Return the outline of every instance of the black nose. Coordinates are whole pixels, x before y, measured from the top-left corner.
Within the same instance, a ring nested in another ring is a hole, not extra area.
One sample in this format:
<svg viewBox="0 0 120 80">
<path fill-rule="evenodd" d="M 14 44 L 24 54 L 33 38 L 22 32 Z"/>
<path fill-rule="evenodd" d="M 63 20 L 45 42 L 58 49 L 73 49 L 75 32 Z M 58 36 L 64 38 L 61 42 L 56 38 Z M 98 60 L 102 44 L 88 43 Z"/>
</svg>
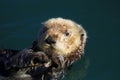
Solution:
<svg viewBox="0 0 120 80">
<path fill-rule="evenodd" d="M 46 40 L 45 38 L 45 42 L 49 44 L 54 44 L 55 42 L 51 36 L 49 36 Z"/>
</svg>

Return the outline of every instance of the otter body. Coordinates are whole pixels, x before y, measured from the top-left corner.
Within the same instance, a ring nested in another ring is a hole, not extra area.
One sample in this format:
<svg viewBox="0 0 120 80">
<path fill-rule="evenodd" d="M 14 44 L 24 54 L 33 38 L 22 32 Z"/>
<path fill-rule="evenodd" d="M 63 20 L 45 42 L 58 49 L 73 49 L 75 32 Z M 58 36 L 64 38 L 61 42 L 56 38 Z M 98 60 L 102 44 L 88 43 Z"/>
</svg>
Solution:
<svg viewBox="0 0 120 80">
<path fill-rule="evenodd" d="M 81 57 L 84 53 L 84 49 L 86 42 L 87 35 L 86 32 L 82 26 L 78 24 L 73 21 L 68 19 L 58 18 L 53 18 L 43 23 L 42 27 L 35 41 L 33 42 L 32 47 L 17 51 L 13 51 L 11 52 L 15 54 L 11 56 L 10 54 L 11 53 L 7 52 L 9 54 L 8 57 L 10 58 L 5 58 L 5 60 L 3 56 L 0 56 L 0 60 L 1 60 L 0 64 L 4 65 L 1 69 L 1 70 L 4 69 L 3 72 L 9 72 L 9 74 L 13 74 L 12 76 L 10 75 L 8 75 L 8 79 L 7 78 L 2 79 L 3 77 L 3 75 L 2 75 L 1 79 L 3 80 L 42 80 L 61 80 L 64 76 L 65 69 L 66 69 L 71 65 L 77 60 L 81 58 Z M 4 60 L 7 61 L 8 65 L 7 66 L 5 61 L 4 63 Z M 8 68 L 4 68 L 5 65 Z M 6 53 L 5 56 L 7 56 L 8 55 Z M 16 76 L 20 76 L 16 78 Z M 17 67 L 17 71 L 16 69 Z M 2 74 L 4 73 L 0 73 Z M 14 74 L 13 73 L 14 71 Z"/>
<path fill-rule="evenodd" d="M 37 49 L 42 51 L 46 53 L 50 58 L 54 64 L 51 69 L 50 74 L 47 73 L 46 75 L 54 76 L 51 78 L 55 78 L 56 77 L 56 80 L 58 80 L 57 78 L 58 78 L 62 79 L 59 77 L 64 76 L 64 70 L 74 63 L 77 60 L 81 58 L 81 57 L 84 53 L 84 48 L 86 43 L 87 35 L 85 29 L 80 25 L 71 20 L 67 19 L 59 18 L 54 18 L 50 19 L 48 21 L 44 22 L 40 31 L 36 40 L 35 39 L 35 44 L 33 48 L 33 49 L 37 50 Z"/>
</svg>

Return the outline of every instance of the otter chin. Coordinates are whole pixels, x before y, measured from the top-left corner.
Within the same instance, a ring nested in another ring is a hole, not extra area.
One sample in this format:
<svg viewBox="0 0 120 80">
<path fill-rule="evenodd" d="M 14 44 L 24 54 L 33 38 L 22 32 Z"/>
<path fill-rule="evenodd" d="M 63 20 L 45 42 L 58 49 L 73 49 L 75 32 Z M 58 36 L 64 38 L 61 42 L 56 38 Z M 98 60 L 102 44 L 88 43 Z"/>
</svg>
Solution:
<svg viewBox="0 0 120 80">
<path fill-rule="evenodd" d="M 63 56 L 65 63 L 65 64 L 67 63 L 71 64 L 78 59 L 84 54 L 84 48 L 86 43 L 87 35 L 85 29 L 80 25 L 73 21 L 68 19 L 64 19 L 59 17 L 60 18 L 54 18 L 50 19 L 42 24 L 42 27 L 39 33 L 38 32 L 38 36 L 36 40 L 37 48 L 49 55 L 59 55 Z"/>
</svg>

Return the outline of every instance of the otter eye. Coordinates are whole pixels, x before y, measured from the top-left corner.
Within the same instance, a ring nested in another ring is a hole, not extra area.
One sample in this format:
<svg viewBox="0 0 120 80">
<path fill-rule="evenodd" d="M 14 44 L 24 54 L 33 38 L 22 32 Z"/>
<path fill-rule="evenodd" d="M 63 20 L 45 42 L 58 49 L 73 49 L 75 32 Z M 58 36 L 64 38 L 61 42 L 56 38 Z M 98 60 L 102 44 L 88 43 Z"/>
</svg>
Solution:
<svg viewBox="0 0 120 80">
<path fill-rule="evenodd" d="M 65 34 L 66 36 L 70 36 L 68 35 L 71 33 L 67 32 Z"/>
</svg>

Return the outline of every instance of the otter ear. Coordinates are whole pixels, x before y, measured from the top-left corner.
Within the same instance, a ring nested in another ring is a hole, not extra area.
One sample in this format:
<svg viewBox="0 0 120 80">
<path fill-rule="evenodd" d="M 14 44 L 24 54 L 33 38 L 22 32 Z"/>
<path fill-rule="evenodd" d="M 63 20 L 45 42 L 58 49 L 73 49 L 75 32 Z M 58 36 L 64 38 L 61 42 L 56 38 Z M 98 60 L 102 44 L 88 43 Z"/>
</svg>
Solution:
<svg viewBox="0 0 120 80">
<path fill-rule="evenodd" d="M 84 48 L 86 43 L 87 35 L 86 37 L 86 32 L 82 33 L 80 35 L 81 44 L 81 47 L 83 50 L 84 51 Z M 83 53 L 84 53 L 84 52 L 83 52 Z"/>
<path fill-rule="evenodd" d="M 82 26 L 83 25 L 76 24 L 79 31 L 80 36 L 80 40 L 85 43 L 87 38 L 87 34 L 85 30 Z"/>
<path fill-rule="evenodd" d="M 80 36 L 80 40 L 83 41 L 84 40 L 84 36 L 83 32 Z"/>
<path fill-rule="evenodd" d="M 37 40 L 40 40 L 42 35 L 49 29 L 43 25 L 42 25 L 39 31 L 37 36 Z"/>
<path fill-rule="evenodd" d="M 84 33 L 80 34 L 80 39 L 83 44 L 87 43 L 86 42 L 87 36 L 85 31 Z"/>
<path fill-rule="evenodd" d="M 45 33 L 47 30 L 46 26 L 45 28 L 44 25 L 41 26 L 43 27 L 41 27 L 39 32 L 38 35 L 39 36 L 41 36 L 41 34 Z"/>
</svg>

